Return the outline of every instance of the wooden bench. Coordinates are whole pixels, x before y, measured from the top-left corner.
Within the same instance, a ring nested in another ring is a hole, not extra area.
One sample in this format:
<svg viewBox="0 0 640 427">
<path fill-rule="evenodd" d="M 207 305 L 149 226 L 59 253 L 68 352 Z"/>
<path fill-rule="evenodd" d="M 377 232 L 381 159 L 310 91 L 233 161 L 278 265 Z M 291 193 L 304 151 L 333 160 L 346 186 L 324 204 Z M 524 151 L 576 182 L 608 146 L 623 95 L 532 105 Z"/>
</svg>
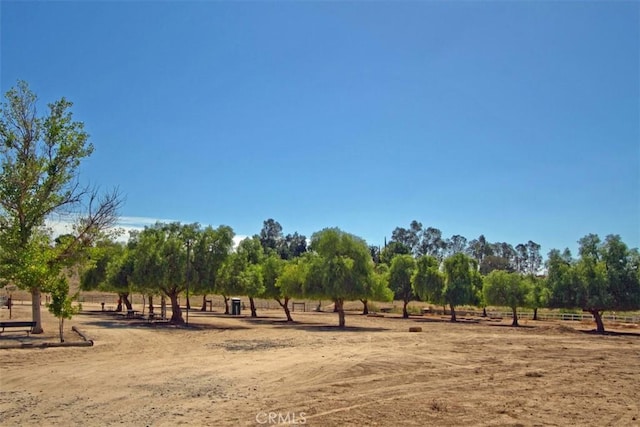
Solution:
<svg viewBox="0 0 640 427">
<path fill-rule="evenodd" d="M 31 333 L 32 329 L 36 326 L 36 322 L 30 321 L 4 321 L 0 322 L 0 326 L 2 329 L 1 333 L 5 332 L 5 328 L 20 328 L 26 331 L 28 336 Z"/>
</svg>

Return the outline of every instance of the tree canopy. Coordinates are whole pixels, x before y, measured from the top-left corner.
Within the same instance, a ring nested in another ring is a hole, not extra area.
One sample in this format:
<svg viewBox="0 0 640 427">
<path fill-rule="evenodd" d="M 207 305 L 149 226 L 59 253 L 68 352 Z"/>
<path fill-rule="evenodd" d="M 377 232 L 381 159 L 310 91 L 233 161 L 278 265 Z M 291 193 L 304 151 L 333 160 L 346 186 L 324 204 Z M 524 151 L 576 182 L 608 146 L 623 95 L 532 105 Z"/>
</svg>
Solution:
<svg viewBox="0 0 640 427">
<path fill-rule="evenodd" d="M 512 326 L 518 326 L 517 307 L 521 307 L 526 305 L 528 295 L 530 291 L 529 284 L 519 273 L 512 273 L 501 270 L 494 270 L 485 277 L 483 290 L 484 300 L 487 304 L 493 305 L 506 306 L 512 309 L 513 319 Z"/>
<path fill-rule="evenodd" d="M 360 238 L 335 228 L 328 228 L 313 234 L 310 247 L 315 256 L 309 257 L 309 265 L 305 288 L 305 295 L 309 297 L 322 298 L 328 298 L 334 301 L 339 315 L 339 327 L 345 327 L 344 301 L 366 298 L 371 294 L 371 287 L 373 275 L 373 262 L 366 242 Z"/>
</svg>

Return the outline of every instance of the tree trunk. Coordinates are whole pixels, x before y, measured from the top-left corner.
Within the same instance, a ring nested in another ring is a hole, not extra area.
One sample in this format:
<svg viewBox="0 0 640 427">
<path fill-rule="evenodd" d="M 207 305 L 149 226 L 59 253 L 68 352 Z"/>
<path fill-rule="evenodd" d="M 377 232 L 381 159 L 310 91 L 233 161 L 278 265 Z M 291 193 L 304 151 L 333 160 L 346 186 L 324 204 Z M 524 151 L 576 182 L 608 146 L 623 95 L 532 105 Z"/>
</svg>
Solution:
<svg viewBox="0 0 640 427">
<path fill-rule="evenodd" d="M 251 313 L 251 317 L 257 317 L 257 315 L 255 303 L 253 297 L 249 297 Z"/>
<path fill-rule="evenodd" d="M 345 317 L 344 308 L 343 303 L 344 305 L 344 300 L 342 299 L 336 299 L 335 302 L 335 306 L 337 310 L 339 317 L 339 327 L 341 328 L 345 328 Z"/>
<path fill-rule="evenodd" d="M 186 308 L 190 310 L 191 310 L 190 303 L 189 295 L 187 293 L 186 298 Z"/>
<path fill-rule="evenodd" d="M 164 321 L 166 318 L 166 299 L 165 295 L 161 295 L 161 317 Z"/>
<path fill-rule="evenodd" d="M 487 317 L 486 307 L 483 307 L 483 310 L 482 317 Z"/>
<path fill-rule="evenodd" d="M 119 296 L 117 303 L 116 312 L 122 312 L 122 297 L 121 299 L 120 294 L 118 294 Z"/>
<path fill-rule="evenodd" d="M 362 314 L 365 315 L 369 314 L 368 304 L 368 300 L 365 299 L 360 301 L 363 303 L 363 310 Z"/>
<path fill-rule="evenodd" d="M 455 310 L 453 305 L 450 304 L 451 316 L 451 322 L 457 322 Z"/>
<path fill-rule="evenodd" d="M 207 295 L 205 294 L 203 295 L 201 311 L 204 312 L 206 312 L 207 306 L 207 298 L 206 300 Z"/>
<path fill-rule="evenodd" d="M 172 315 L 171 320 L 170 318 L 171 323 L 178 324 L 184 324 L 184 320 L 182 316 L 182 311 L 179 304 L 178 299 L 178 293 L 172 293 L 167 296 L 170 298 L 172 310 Z"/>
<path fill-rule="evenodd" d="M 334 307 L 333 311 L 334 313 L 339 312 L 338 304 L 337 300 L 334 300 Z"/>
<path fill-rule="evenodd" d="M 148 295 L 148 299 L 149 305 L 148 304 L 149 314 L 153 314 L 154 313 L 153 296 L 154 295 Z"/>
<path fill-rule="evenodd" d="M 537 321 L 538 319 L 537 315 L 538 309 L 539 308 L 534 308 L 533 317 L 533 319 L 531 320 Z"/>
<path fill-rule="evenodd" d="M 409 318 L 409 314 L 407 308 L 408 302 L 409 302 L 408 300 L 404 300 L 403 303 L 403 318 Z"/>
<path fill-rule="evenodd" d="M 276 298 L 276 300 L 283 309 L 286 315 L 288 323 L 293 321 L 290 312 L 288 305 L 289 299 L 290 298 L 285 296 L 284 298 L 284 302 L 283 302 L 278 298 Z"/>
<path fill-rule="evenodd" d="M 122 302 L 124 302 L 125 305 L 127 310 L 131 310 L 133 309 L 131 303 L 128 298 L 129 294 L 130 293 L 122 293 L 120 295 Z"/>
<path fill-rule="evenodd" d="M 602 319 L 602 313 L 601 311 L 596 309 L 591 309 L 593 310 L 588 310 L 594 317 L 594 318 L 596 322 L 597 330 L 598 333 L 602 333 L 602 335 L 605 331 L 604 325 Z"/>
<path fill-rule="evenodd" d="M 322 308 L 321 303 L 322 305 L 322 301 L 320 300 L 319 299 L 318 304 L 315 311 L 318 312 L 320 312 Z"/>
<path fill-rule="evenodd" d="M 513 319 L 511 327 L 512 326 L 517 327 L 519 326 L 518 321 L 517 313 L 517 309 L 516 307 L 512 307 L 512 313 Z"/>
<path fill-rule="evenodd" d="M 446 315 L 446 306 L 443 305 L 443 314 L 442 312 L 443 316 Z"/>
<path fill-rule="evenodd" d="M 223 295 L 225 307 L 225 315 L 229 315 L 230 314 L 229 307 L 229 297 L 228 297 L 225 295 Z"/>
<path fill-rule="evenodd" d="M 41 310 L 40 311 L 41 299 L 41 294 L 40 289 L 35 288 L 31 289 L 32 309 L 32 321 L 36 323 L 31 332 L 33 334 L 42 334 L 44 331 L 42 327 Z"/>
<path fill-rule="evenodd" d="M 59 319 L 59 326 L 60 342 L 63 343 L 64 341 L 63 331 L 64 329 L 64 319 L 65 318 L 61 317 Z"/>
</svg>

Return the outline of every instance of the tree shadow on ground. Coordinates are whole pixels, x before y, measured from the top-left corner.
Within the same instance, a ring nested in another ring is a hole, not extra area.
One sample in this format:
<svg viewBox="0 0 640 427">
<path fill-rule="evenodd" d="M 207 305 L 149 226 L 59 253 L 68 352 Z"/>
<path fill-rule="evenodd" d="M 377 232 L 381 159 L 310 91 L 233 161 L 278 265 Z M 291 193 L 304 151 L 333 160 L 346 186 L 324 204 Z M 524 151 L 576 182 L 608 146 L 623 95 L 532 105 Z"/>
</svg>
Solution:
<svg viewBox="0 0 640 427">
<path fill-rule="evenodd" d="M 517 329 L 533 329 L 537 327 L 533 325 L 527 325 L 519 324 L 518 326 L 514 326 L 510 323 L 501 324 L 493 323 L 488 323 L 487 326 L 494 327 L 501 327 Z"/>
<path fill-rule="evenodd" d="M 284 328 L 302 330 L 312 332 L 338 332 L 342 331 L 349 332 L 377 332 L 388 331 L 391 329 L 379 327 L 346 326 L 342 329 L 337 325 L 332 325 L 294 321 L 289 322 L 285 319 L 277 319 L 266 317 L 261 318 L 257 317 L 252 318 L 248 317 L 241 320 L 249 323 L 258 324 L 269 325 Z"/>
<path fill-rule="evenodd" d="M 206 323 L 192 322 L 188 324 L 174 324 L 167 320 L 161 321 L 156 320 L 150 321 L 143 317 L 127 318 L 124 314 L 115 312 L 103 312 L 100 311 L 88 313 L 84 312 L 80 314 L 94 316 L 101 315 L 102 320 L 89 321 L 84 324 L 104 328 L 150 328 L 168 330 L 238 330 L 249 329 L 245 326 L 239 325 L 218 325 Z"/>
<path fill-rule="evenodd" d="M 640 332 L 632 332 L 610 331 L 606 331 L 603 333 L 598 332 L 595 328 L 590 330 L 579 330 L 577 331 L 588 335 L 603 336 L 610 336 L 631 337 L 640 338 Z"/>
<path fill-rule="evenodd" d="M 459 324 L 479 324 L 482 322 L 478 319 L 458 318 L 456 322 L 451 322 L 450 317 L 436 318 L 410 318 L 411 319 L 418 323 L 436 323 Z"/>
</svg>

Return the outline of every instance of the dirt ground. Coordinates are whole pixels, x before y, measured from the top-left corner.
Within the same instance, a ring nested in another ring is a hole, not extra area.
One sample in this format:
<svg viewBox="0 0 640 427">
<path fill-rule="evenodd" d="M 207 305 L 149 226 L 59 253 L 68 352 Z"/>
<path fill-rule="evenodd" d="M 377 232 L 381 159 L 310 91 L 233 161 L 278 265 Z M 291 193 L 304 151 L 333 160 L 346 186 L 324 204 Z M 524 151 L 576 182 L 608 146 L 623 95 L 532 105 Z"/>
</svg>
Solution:
<svg viewBox="0 0 640 427">
<path fill-rule="evenodd" d="M 94 347 L 0 349 L 0 426 L 56 425 L 77 426 L 107 425 L 158 426 L 170 425 L 213 426 L 307 425 L 316 426 L 492 425 L 553 426 L 582 425 L 640 426 L 640 328 L 617 326 L 624 334 L 601 336 L 588 333 L 594 325 L 580 322 L 525 322 L 521 328 L 509 328 L 510 318 L 497 323 L 473 318 L 453 325 L 439 316 L 418 316 L 404 320 L 395 315 L 368 317 L 354 313 L 347 315 L 347 330 L 339 330 L 335 313 L 293 312 L 295 323 L 284 323 L 282 311 L 261 311 L 259 319 L 191 311 L 189 328 L 129 320 L 120 315 L 99 312 L 99 304 L 85 304 L 83 313 L 66 322 L 67 341 L 82 340 L 70 327 L 74 326 L 94 340 Z M 28 337 L 19 331 L 0 334 L 0 347 L 21 342 L 57 341 L 57 321 L 42 307 L 46 334 Z M 30 320 L 30 305 L 13 306 L 13 319 Z M 0 319 L 8 320 L 8 309 L 0 309 Z M 412 326 L 422 327 L 422 332 L 409 333 Z"/>
</svg>

